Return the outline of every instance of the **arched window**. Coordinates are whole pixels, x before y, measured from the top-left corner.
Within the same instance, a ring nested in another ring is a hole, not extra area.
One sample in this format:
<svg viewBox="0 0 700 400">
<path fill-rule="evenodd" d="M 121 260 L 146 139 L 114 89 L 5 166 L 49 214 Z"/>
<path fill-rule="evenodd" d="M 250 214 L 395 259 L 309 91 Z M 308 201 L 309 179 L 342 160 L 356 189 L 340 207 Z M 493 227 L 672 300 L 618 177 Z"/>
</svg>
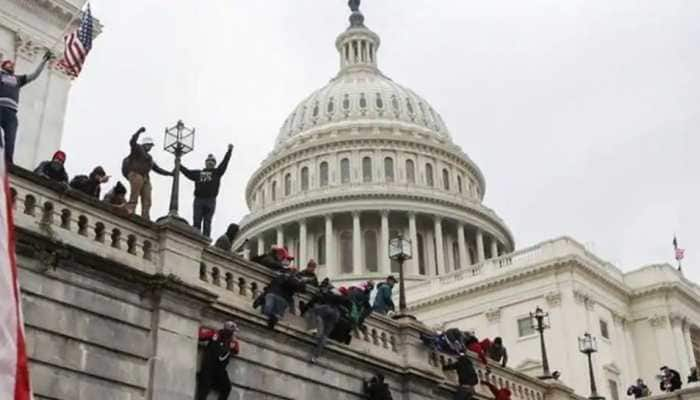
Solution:
<svg viewBox="0 0 700 400">
<path fill-rule="evenodd" d="M 452 245 L 453 260 L 454 260 L 453 270 L 457 270 L 461 269 L 461 263 L 459 251 L 459 246 L 457 242 L 454 242 Z"/>
<path fill-rule="evenodd" d="M 317 242 L 317 263 L 320 265 L 326 265 L 326 248 L 325 235 L 322 235 L 318 237 Z"/>
<path fill-rule="evenodd" d="M 345 274 L 353 272 L 353 237 L 352 232 L 345 231 L 340 234 L 340 250 L 341 272 Z"/>
<path fill-rule="evenodd" d="M 463 183 L 461 175 L 458 175 L 457 178 L 458 187 L 458 191 L 461 195 L 463 192 Z"/>
<path fill-rule="evenodd" d="M 369 157 L 364 157 L 362 161 L 363 182 L 371 182 L 372 180 L 372 159 Z"/>
<path fill-rule="evenodd" d="M 285 175 L 284 182 L 284 186 L 285 196 L 290 196 L 291 194 L 292 186 L 291 175 L 292 174 L 288 173 Z"/>
<path fill-rule="evenodd" d="M 428 186 L 433 187 L 434 185 L 433 167 L 429 162 L 425 165 L 426 183 Z"/>
<path fill-rule="evenodd" d="M 301 170 L 301 191 L 305 191 L 309 189 L 309 171 L 308 167 L 303 167 Z"/>
<path fill-rule="evenodd" d="M 406 168 L 406 179 L 408 183 L 415 183 L 415 166 L 413 160 L 408 159 L 410 160 L 406 160 L 405 166 Z"/>
<path fill-rule="evenodd" d="M 418 253 L 417 257 L 419 274 L 422 275 L 426 275 L 425 256 L 424 242 L 422 234 L 417 234 L 417 245 Z"/>
<path fill-rule="evenodd" d="M 377 236 L 374 230 L 368 230 L 364 232 L 365 263 L 366 269 L 370 272 L 378 272 L 378 256 L 377 252 L 378 248 L 377 243 Z"/>
<path fill-rule="evenodd" d="M 445 190 L 449 191 L 450 189 L 450 179 L 449 172 L 447 169 L 443 169 L 442 174 L 443 182 L 443 186 Z"/>
<path fill-rule="evenodd" d="M 386 182 L 394 182 L 394 163 L 392 158 L 388 157 L 387 156 L 384 160 L 384 166 L 385 178 Z"/>
<path fill-rule="evenodd" d="M 351 179 L 350 170 L 350 161 L 348 158 L 344 158 L 340 161 L 341 179 L 341 183 L 349 183 Z"/>
<path fill-rule="evenodd" d="M 273 181 L 271 185 L 271 200 L 274 201 L 276 200 L 277 188 L 277 182 L 275 181 Z"/>
<path fill-rule="evenodd" d="M 320 186 L 323 187 L 328 186 L 329 180 L 329 168 L 328 163 L 324 161 L 320 165 L 319 170 L 320 182 Z"/>
</svg>

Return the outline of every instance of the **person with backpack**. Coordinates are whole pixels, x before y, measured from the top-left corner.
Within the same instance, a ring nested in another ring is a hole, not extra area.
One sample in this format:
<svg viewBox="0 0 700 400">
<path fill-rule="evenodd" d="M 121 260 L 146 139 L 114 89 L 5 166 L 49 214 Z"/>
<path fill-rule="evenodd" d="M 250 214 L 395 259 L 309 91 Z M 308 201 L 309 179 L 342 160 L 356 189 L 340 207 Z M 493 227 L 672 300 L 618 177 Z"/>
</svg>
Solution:
<svg viewBox="0 0 700 400">
<path fill-rule="evenodd" d="M 130 146 L 130 154 L 122 161 L 122 174 L 128 179 L 130 186 L 130 194 L 127 206 L 130 213 L 134 213 L 139 199 L 141 197 L 141 217 L 150 221 L 151 196 L 152 188 L 150 180 L 150 171 L 152 170 L 160 175 L 169 176 L 173 176 L 173 173 L 160 168 L 153 159 L 150 152 L 154 145 L 153 139 L 147 136 L 142 138 L 139 144 L 139 136 L 147 130 L 142 126 L 131 138 L 129 142 Z"/>
<path fill-rule="evenodd" d="M 231 321 L 224 322 L 223 329 L 217 331 L 205 328 L 200 328 L 199 335 L 199 340 L 206 343 L 201 369 L 198 375 L 196 400 L 206 400 L 210 391 L 215 389 L 219 394 L 218 400 L 227 400 L 231 390 L 231 382 L 227 372 L 226 368 L 232 355 L 238 355 L 241 346 L 235 336 L 239 330 L 235 322 Z"/>
<path fill-rule="evenodd" d="M 205 161 L 205 168 L 202 170 L 191 170 L 182 165 L 180 169 L 185 177 L 195 182 L 193 209 L 193 227 L 202 232 L 204 236 L 210 237 L 211 231 L 211 224 L 216 207 L 216 199 L 219 193 L 221 178 L 226 171 L 231 155 L 233 149 L 233 145 L 229 144 L 228 149 L 221 163 L 217 167 L 216 160 L 210 153 Z"/>
<path fill-rule="evenodd" d="M 0 66 L 0 128 L 3 132 L 3 137 L 0 137 L 0 147 L 4 147 L 5 161 L 7 165 L 12 165 L 14 153 L 18 123 L 17 114 L 19 106 L 19 101 L 20 91 L 22 87 L 36 79 L 42 72 L 46 64 L 53 56 L 51 52 L 47 50 L 41 62 L 34 72 L 27 75 L 15 75 L 15 63 L 11 60 L 4 60 Z"/>
<path fill-rule="evenodd" d="M 101 189 L 100 184 L 108 182 L 109 177 L 101 166 L 97 166 L 89 175 L 76 175 L 70 182 L 70 187 L 75 190 L 85 194 L 96 199 L 100 198 Z"/>
</svg>

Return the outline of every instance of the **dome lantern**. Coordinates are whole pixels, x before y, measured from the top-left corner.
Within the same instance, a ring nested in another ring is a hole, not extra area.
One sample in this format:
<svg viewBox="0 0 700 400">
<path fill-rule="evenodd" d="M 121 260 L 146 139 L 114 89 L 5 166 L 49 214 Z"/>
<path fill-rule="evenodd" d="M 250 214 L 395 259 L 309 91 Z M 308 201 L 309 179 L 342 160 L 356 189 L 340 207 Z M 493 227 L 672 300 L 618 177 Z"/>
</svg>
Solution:
<svg viewBox="0 0 700 400">
<path fill-rule="evenodd" d="M 350 18 L 350 25 L 347 30 L 339 35 L 336 41 L 336 47 L 340 54 L 341 74 L 357 71 L 378 71 L 377 62 L 377 51 L 381 42 L 379 36 L 364 25 L 364 16 L 359 10 L 359 0 L 350 0 L 349 5 L 352 11 Z"/>
</svg>

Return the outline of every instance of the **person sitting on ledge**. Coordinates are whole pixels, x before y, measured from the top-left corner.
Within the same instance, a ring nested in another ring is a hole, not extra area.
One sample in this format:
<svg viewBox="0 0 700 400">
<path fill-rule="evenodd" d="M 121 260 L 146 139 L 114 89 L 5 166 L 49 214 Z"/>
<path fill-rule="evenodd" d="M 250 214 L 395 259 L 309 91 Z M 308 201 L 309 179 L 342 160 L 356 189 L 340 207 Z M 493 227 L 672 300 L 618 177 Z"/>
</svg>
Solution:
<svg viewBox="0 0 700 400">
<path fill-rule="evenodd" d="M 391 392 L 388 385 L 384 381 L 384 374 L 378 373 L 368 381 L 363 379 L 363 392 L 368 400 L 393 400 Z"/>
<path fill-rule="evenodd" d="M 465 353 L 461 353 L 455 362 L 447 364 L 443 367 L 443 371 L 455 370 L 457 373 L 459 386 L 453 398 L 455 400 L 467 400 L 472 399 L 475 393 L 474 386 L 479 382 L 478 377 L 471 360 Z"/>
<path fill-rule="evenodd" d="M 231 223 L 228 227 L 225 234 L 219 237 L 215 242 L 214 247 L 218 248 L 225 251 L 229 252 L 232 250 L 233 242 L 235 238 L 239 231 L 239 227 L 236 223 Z"/>
<path fill-rule="evenodd" d="M 103 202 L 117 209 L 126 210 L 127 201 L 126 198 L 127 189 L 122 183 L 118 181 L 114 187 L 103 197 Z"/>
<path fill-rule="evenodd" d="M 387 277 L 385 282 L 380 283 L 377 287 L 377 291 L 373 306 L 373 311 L 385 315 L 391 311 L 394 312 L 395 308 L 392 298 L 392 290 L 397 281 L 393 275 Z"/>
<path fill-rule="evenodd" d="M 89 175 L 76 175 L 70 182 L 70 187 L 75 190 L 94 198 L 99 199 L 101 190 L 100 184 L 108 182 L 109 177 L 101 166 L 97 166 Z"/>
<path fill-rule="evenodd" d="M 34 171 L 34 173 L 44 178 L 63 184 L 68 184 L 68 175 L 64 166 L 66 159 L 66 153 L 60 150 L 55 152 L 51 160 L 41 162 Z"/>
<path fill-rule="evenodd" d="M 231 390 L 231 382 L 226 369 L 231 356 L 239 354 L 240 345 L 235 336 L 239 330 L 235 322 L 231 321 L 227 321 L 221 330 L 217 331 L 205 328 L 200 328 L 199 335 L 199 341 L 207 343 L 204 352 L 201 369 L 198 375 L 196 400 L 206 400 L 210 391 L 213 389 L 219 393 L 218 400 L 227 400 Z"/>
</svg>

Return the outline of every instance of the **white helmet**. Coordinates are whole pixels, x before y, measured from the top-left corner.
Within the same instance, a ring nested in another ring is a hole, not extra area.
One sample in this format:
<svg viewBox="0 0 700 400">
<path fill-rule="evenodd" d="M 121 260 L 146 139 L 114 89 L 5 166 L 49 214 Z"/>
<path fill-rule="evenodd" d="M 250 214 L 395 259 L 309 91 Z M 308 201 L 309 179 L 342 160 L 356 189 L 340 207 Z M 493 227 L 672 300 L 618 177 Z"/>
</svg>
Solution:
<svg viewBox="0 0 700 400">
<path fill-rule="evenodd" d="M 142 136 L 141 143 L 143 145 L 154 145 L 154 141 L 152 137 L 148 136 L 144 136 L 143 138 Z"/>
</svg>

